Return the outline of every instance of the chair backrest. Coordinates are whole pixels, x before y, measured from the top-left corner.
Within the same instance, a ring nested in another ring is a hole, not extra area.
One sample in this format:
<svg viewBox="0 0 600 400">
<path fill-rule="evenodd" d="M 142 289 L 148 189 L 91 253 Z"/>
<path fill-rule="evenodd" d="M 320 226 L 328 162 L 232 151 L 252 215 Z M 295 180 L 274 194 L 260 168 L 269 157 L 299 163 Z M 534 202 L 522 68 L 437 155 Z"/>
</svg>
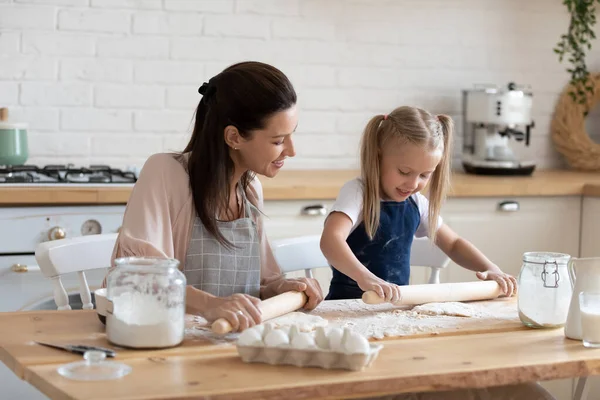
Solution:
<svg viewBox="0 0 600 400">
<path fill-rule="evenodd" d="M 320 235 L 309 235 L 275 240 L 271 244 L 276 260 L 284 273 L 295 272 L 293 271 L 304 270 L 307 277 L 313 277 L 311 270 L 317 268 L 328 267 L 329 263 L 320 250 Z M 414 238 L 411 250 L 411 258 L 410 262 L 411 266 L 431 268 L 429 283 L 439 283 L 439 272 L 448 265 L 450 260 L 446 254 L 444 253 L 427 238 Z"/>
<path fill-rule="evenodd" d="M 112 254 L 118 234 L 108 234 L 93 235 L 63 239 L 40 243 L 36 248 L 35 257 L 42 273 L 52 280 L 54 288 L 54 297 L 58 310 L 70 310 L 68 295 L 61 281 L 61 275 L 74 272 L 78 273 L 81 300 L 84 309 L 92 309 L 93 305 L 89 288 L 84 271 L 101 268 L 110 268 Z"/>
<path fill-rule="evenodd" d="M 328 267 L 329 263 L 320 250 L 320 235 L 309 235 L 297 237 L 281 239 L 272 241 L 271 245 L 276 259 L 283 273 L 295 272 L 293 271 L 304 270 L 306 277 L 313 278 L 312 269 L 323 267 Z"/>
</svg>

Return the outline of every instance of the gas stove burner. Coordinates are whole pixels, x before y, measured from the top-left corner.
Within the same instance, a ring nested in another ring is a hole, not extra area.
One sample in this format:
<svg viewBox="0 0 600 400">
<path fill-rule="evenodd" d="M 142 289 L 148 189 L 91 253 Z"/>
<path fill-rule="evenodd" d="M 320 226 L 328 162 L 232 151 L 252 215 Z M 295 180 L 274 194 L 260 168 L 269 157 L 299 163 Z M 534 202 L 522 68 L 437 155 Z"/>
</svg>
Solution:
<svg viewBox="0 0 600 400">
<path fill-rule="evenodd" d="M 34 171 L 34 172 L 38 170 L 38 167 L 33 165 L 26 165 L 12 166 L 8 165 L 6 166 L 0 166 L 0 174 L 4 174 L 3 173 L 7 174 L 15 172 L 23 172 Z"/>
<path fill-rule="evenodd" d="M 32 175 L 30 174 L 16 174 L 10 173 L 4 178 L 6 183 L 33 183 L 34 179 Z M 2 182 L 0 179 L 0 183 Z"/>
<path fill-rule="evenodd" d="M 0 166 L 0 184 L 25 184 L 29 183 L 42 184 L 132 184 L 138 180 L 134 172 L 111 168 L 109 165 L 91 165 L 87 167 L 76 168 L 73 164 L 55 164 L 42 167 L 38 167 L 34 165 L 10 166 Z"/>
</svg>

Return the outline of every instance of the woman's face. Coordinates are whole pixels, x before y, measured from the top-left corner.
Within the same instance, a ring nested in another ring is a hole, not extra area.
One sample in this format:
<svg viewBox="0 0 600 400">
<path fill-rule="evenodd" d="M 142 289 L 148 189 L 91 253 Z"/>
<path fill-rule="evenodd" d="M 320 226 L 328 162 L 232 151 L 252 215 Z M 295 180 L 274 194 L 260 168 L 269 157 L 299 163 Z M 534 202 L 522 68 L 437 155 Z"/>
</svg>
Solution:
<svg viewBox="0 0 600 400">
<path fill-rule="evenodd" d="M 283 165 L 286 158 L 296 156 L 292 139 L 292 134 L 296 129 L 298 122 L 297 109 L 295 105 L 290 108 L 276 113 L 267 119 L 264 129 L 251 131 L 248 139 L 243 139 L 238 150 L 230 150 L 237 153 L 239 157 L 235 157 L 240 163 L 242 167 L 268 177 L 275 177 Z"/>
</svg>

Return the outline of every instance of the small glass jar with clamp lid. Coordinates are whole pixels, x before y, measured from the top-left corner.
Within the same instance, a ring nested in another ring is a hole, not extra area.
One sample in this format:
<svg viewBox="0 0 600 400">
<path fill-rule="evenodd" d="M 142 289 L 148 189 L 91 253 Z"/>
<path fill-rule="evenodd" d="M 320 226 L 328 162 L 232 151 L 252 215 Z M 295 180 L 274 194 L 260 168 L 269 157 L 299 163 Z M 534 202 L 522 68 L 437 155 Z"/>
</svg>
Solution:
<svg viewBox="0 0 600 400">
<path fill-rule="evenodd" d="M 555 328 L 564 326 L 567 318 L 572 291 L 568 270 L 568 263 L 570 259 L 569 254 L 546 252 L 528 252 L 523 254 L 523 262 L 518 281 L 518 306 L 520 320 L 527 326 L 534 328 Z"/>
</svg>

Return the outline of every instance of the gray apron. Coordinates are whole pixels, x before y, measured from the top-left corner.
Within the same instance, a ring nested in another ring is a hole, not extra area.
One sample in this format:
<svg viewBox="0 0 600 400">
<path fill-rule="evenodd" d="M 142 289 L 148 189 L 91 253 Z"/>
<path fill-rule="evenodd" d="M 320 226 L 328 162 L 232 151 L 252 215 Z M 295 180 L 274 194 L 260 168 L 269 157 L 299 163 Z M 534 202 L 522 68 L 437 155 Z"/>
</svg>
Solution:
<svg viewBox="0 0 600 400">
<path fill-rule="evenodd" d="M 216 238 L 205 229 L 199 217 L 196 217 L 192 231 L 183 271 L 187 280 L 187 284 L 218 297 L 224 297 L 237 293 L 248 294 L 259 298 L 260 291 L 260 274 L 261 270 L 259 237 L 255 222 L 252 218 L 251 212 L 254 208 L 242 192 L 242 198 L 244 202 L 244 217 L 233 221 L 218 221 L 217 226 L 224 237 L 236 247 L 228 248 L 220 244 Z"/>
</svg>

